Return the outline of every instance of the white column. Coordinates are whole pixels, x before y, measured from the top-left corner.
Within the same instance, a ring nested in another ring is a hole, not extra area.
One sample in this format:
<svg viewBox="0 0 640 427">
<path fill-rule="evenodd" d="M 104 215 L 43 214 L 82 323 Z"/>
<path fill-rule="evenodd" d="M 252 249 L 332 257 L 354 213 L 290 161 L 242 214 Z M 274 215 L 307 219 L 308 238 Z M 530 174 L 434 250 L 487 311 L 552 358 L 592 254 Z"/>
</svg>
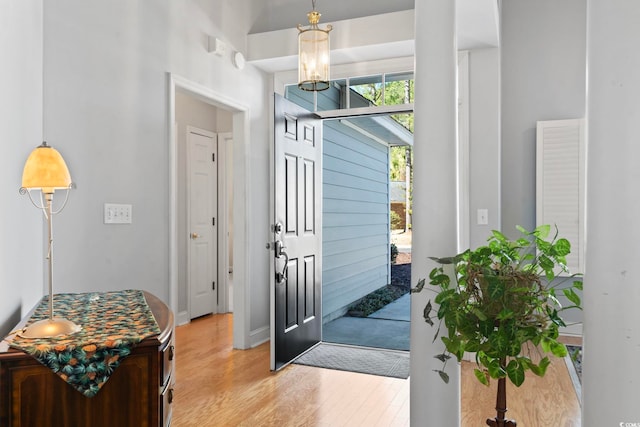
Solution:
<svg viewBox="0 0 640 427">
<path fill-rule="evenodd" d="M 422 278 L 428 277 L 428 273 L 434 265 L 427 257 L 454 255 L 457 250 L 456 131 L 456 67 L 455 0 L 418 0 L 415 4 L 416 26 L 415 84 L 414 180 L 413 204 L 412 281 L 414 285 Z M 446 385 L 433 370 L 442 368 L 442 364 L 432 356 L 442 352 L 443 346 L 440 341 L 431 343 L 436 329 L 426 324 L 422 317 L 423 309 L 427 300 L 435 295 L 430 291 L 412 295 L 411 342 L 411 426 L 459 426 L 460 387 L 459 368 L 453 361 L 446 368 L 451 380 Z"/>
<path fill-rule="evenodd" d="M 640 7 L 637 1 L 621 0 L 588 0 L 588 39 L 587 43 L 588 73 L 587 103 L 588 109 L 587 248 L 584 284 L 584 320 L 583 411 L 582 423 L 586 427 L 640 425 L 640 407 L 638 397 L 640 390 L 640 244 L 640 126 L 640 56 L 637 52 L 637 42 L 640 38 Z"/>
</svg>

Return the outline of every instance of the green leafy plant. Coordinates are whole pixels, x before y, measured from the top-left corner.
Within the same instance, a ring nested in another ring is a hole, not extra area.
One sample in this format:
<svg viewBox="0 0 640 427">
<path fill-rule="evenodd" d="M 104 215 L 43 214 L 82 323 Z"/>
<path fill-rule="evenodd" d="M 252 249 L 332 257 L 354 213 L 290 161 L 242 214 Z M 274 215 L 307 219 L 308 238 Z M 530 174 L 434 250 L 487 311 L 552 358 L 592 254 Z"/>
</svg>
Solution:
<svg viewBox="0 0 640 427">
<path fill-rule="evenodd" d="M 402 219 L 399 214 L 395 211 L 391 210 L 390 213 L 390 217 L 391 229 L 394 230 L 400 229 L 402 224 Z"/>
<path fill-rule="evenodd" d="M 390 246 L 390 259 L 391 263 L 395 263 L 396 260 L 399 253 L 399 250 L 396 244 L 395 243 L 391 243 Z"/>
<path fill-rule="evenodd" d="M 401 286 L 387 285 L 382 287 L 364 297 L 358 302 L 349 307 L 348 314 L 353 317 L 367 317 L 387 305 L 404 295 L 409 291 L 406 287 L 404 290 Z"/>
<path fill-rule="evenodd" d="M 517 227 L 523 236 L 512 241 L 499 231 L 493 231 L 487 245 L 447 258 L 431 258 L 439 264 L 429 274 L 429 285 L 435 287 L 437 309 L 429 299 L 424 310 L 425 321 L 433 326 L 438 320 L 438 329 L 434 337 L 434 342 L 440 335 L 442 324 L 446 327 L 447 334 L 440 337 L 447 351 L 436 356 L 444 365 L 438 373 L 446 383 L 449 378 L 444 369 L 452 354 L 460 362 L 466 352 L 474 353 L 477 367 L 474 371 L 476 378 L 487 386 L 491 378 L 502 379 L 506 377 L 518 387 L 523 383 L 527 369 L 542 377 L 550 363 L 549 353 L 559 357 L 567 356 L 567 348 L 558 339 L 560 326 L 567 326 L 560 315 L 563 310 L 582 307 L 577 291 L 582 289 L 582 281 L 573 279 L 578 275 L 570 275 L 566 266 L 566 257 L 570 252 L 571 246 L 568 240 L 558 237 L 557 227 L 553 237 L 548 239 L 552 227 L 543 225 L 530 232 L 521 227 Z M 560 290 L 571 304 L 563 307 L 557 297 Z M 422 278 L 412 292 L 420 292 L 425 288 L 426 280 Z"/>
</svg>

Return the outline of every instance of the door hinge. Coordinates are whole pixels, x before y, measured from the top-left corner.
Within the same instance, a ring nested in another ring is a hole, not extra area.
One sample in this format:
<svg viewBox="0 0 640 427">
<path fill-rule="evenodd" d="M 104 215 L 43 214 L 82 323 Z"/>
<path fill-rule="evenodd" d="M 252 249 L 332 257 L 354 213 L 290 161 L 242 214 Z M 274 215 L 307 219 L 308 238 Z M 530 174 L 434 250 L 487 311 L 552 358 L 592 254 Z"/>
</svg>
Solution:
<svg viewBox="0 0 640 427">
<path fill-rule="evenodd" d="M 215 226 L 215 217 L 213 217 L 212 220 L 212 226 Z"/>
<path fill-rule="evenodd" d="M 212 153 L 212 162 L 215 162 L 215 153 Z"/>
<path fill-rule="evenodd" d="M 212 281 L 212 290 L 215 290 L 215 281 Z"/>
</svg>

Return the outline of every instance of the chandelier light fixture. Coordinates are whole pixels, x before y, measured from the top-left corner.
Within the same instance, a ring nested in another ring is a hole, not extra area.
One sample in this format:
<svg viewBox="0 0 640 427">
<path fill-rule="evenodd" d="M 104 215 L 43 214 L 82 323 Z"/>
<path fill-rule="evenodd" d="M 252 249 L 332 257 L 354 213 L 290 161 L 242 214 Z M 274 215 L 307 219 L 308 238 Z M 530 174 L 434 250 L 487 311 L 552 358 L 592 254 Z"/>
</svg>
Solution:
<svg viewBox="0 0 640 427">
<path fill-rule="evenodd" d="M 332 29 L 332 25 L 327 25 L 325 30 L 318 27 L 321 14 L 315 10 L 315 0 L 312 0 L 312 11 L 307 14 L 309 24 L 306 28 L 298 23 L 297 27 L 299 32 L 298 39 L 299 52 L 298 65 L 298 88 L 308 91 L 321 91 L 329 88 L 330 72 L 330 42 L 329 33 Z"/>
</svg>

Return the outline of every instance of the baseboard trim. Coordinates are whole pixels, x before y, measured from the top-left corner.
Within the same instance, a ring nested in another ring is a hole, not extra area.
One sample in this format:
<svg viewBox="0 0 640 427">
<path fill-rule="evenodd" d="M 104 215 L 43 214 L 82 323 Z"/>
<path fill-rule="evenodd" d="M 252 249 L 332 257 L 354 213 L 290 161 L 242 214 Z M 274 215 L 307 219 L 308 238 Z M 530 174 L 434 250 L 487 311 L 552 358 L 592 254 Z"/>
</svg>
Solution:
<svg viewBox="0 0 640 427">
<path fill-rule="evenodd" d="M 568 372 L 576 393 L 577 399 L 582 408 L 582 395 L 581 382 L 579 378 L 575 367 L 571 358 L 571 355 L 567 355 L 564 359 L 567 367 Z"/>
<path fill-rule="evenodd" d="M 580 337 L 580 339 L 583 335 L 583 324 L 581 323 L 574 323 L 572 324 L 567 325 L 569 326 L 559 328 L 559 334 L 562 336 Z"/>
<path fill-rule="evenodd" d="M 250 347 L 253 348 L 258 346 L 270 340 L 270 330 L 269 326 L 265 326 L 252 331 L 251 330 L 249 339 L 250 343 Z"/>
<path fill-rule="evenodd" d="M 184 325 L 190 323 L 188 312 L 186 310 L 178 313 L 177 318 L 177 326 Z"/>
</svg>

